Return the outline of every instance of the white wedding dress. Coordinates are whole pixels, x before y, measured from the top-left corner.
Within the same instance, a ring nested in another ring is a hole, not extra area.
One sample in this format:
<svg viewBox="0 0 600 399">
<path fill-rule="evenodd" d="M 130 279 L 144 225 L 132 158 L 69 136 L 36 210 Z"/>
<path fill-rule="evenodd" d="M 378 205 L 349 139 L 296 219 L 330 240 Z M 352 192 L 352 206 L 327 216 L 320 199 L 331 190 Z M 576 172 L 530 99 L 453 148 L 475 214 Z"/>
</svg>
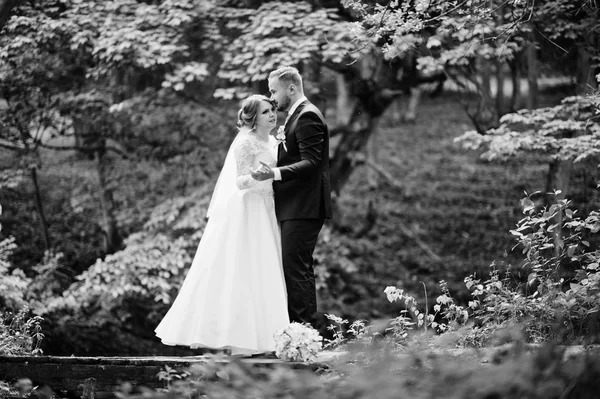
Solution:
<svg viewBox="0 0 600 399">
<path fill-rule="evenodd" d="M 249 354 L 275 351 L 273 334 L 288 325 L 287 298 L 282 267 L 280 230 L 275 214 L 272 180 L 258 182 L 251 177 L 250 171 L 259 165 L 259 160 L 275 166 L 277 141 L 269 135 L 269 142 L 260 141 L 254 133 L 246 130 L 239 133 L 231 147 L 225 165 L 212 198 L 208 221 L 190 269 L 172 306 L 155 331 L 164 344 L 231 350 L 232 354 Z M 231 171 L 237 171 L 230 179 L 224 178 L 229 161 Z"/>
</svg>

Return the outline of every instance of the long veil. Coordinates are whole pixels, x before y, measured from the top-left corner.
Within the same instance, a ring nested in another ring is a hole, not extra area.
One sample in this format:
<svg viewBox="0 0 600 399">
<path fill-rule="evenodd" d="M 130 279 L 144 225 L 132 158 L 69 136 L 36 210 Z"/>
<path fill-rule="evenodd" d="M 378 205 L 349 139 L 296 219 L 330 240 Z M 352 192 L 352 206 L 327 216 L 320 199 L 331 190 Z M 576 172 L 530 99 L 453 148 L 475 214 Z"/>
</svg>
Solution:
<svg viewBox="0 0 600 399">
<path fill-rule="evenodd" d="M 221 171 L 210 201 L 206 216 L 209 218 L 217 216 L 227 209 L 227 204 L 232 197 L 238 190 L 236 183 L 237 175 L 237 166 L 235 158 L 234 149 L 236 144 L 240 138 L 246 131 L 241 129 L 234 139 L 228 150 L 223 167 Z"/>
</svg>

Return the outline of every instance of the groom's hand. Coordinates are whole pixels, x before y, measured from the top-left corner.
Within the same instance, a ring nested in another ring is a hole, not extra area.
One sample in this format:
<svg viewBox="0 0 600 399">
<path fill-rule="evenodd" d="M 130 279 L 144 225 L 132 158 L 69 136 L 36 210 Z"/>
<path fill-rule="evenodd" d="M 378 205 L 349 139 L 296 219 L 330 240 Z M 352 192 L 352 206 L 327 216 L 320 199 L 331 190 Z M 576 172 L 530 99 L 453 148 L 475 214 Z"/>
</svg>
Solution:
<svg viewBox="0 0 600 399">
<path fill-rule="evenodd" d="M 261 165 L 256 170 L 252 171 L 251 175 L 255 180 L 259 181 L 263 181 L 269 179 L 274 178 L 274 173 L 270 165 L 267 164 L 261 161 L 260 160 Z"/>
</svg>

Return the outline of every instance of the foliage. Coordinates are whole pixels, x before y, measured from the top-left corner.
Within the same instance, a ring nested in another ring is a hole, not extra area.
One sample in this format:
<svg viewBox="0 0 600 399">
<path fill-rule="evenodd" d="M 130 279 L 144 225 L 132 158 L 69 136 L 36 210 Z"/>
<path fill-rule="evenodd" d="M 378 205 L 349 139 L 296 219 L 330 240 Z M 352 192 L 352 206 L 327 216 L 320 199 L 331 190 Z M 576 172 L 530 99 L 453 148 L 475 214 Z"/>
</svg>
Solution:
<svg viewBox="0 0 600 399">
<path fill-rule="evenodd" d="M 205 1 L 178 1 L 142 2 L 131 0 L 117 0 L 109 2 L 48 0 L 23 3 L 4 27 L 0 43 L 0 83 L 8 108 L 2 110 L 3 124 L 0 137 L 17 149 L 20 162 L 1 177 L 23 175 L 17 167 L 27 166 L 30 158 L 38 164 L 47 153 L 37 151 L 41 147 L 62 150 L 79 149 L 89 153 L 111 151 L 137 159 L 137 168 L 128 167 L 128 174 L 109 167 L 103 170 L 109 175 L 107 191 L 121 190 L 128 192 L 115 195 L 117 204 L 125 210 L 117 216 L 124 232 L 135 231 L 148 220 L 147 210 L 163 199 L 166 193 L 148 193 L 147 185 L 163 185 L 166 192 L 174 187 L 159 180 L 163 177 L 177 174 L 179 170 L 165 171 L 166 168 L 181 169 L 189 178 L 179 182 L 185 195 L 199 182 L 205 183 L 215 167 L 204 159 L 208 150 L 218 154 L 223 142 L 223 128 L 210 110 L 173 96 L 174 91 L 181 91 L 182 80 L 193 86 L 208 76 L 207 64 L 193 58 L 206 49 L 206 42 L 195 48 L 191 29 L 210 31 L 211 21 L 202 22 L 212 4 Z M 71 203 L 51 215 L 52 228 L 59 228 L 53 250 L 43 256 L 29 253 L 27 264 L 19 258 L 18 266 L 34 276 L 29 292 L 35 308 L 43 312 L 67 309 L 50 297 L 61 293 L 72 281 L 75 274 L 90 267 L 90 262 L 102 257 L 97 240 L 100 228 L 89 220 L 99 219 L 96 177 L 86 171 L 61 199 Z M 164 275 L 170 270 L 167 264 L 153 276 L 150 268 L 157 262 L 171 262 L 177 271 L 191 249 L 180 241 L 174 244 L 159 234 L 156 247 L 152 245 L 154 234 L 131 236 L 132 249 L 122 257 L 127 265 L 132 265 L 131 258 L 142 254 L 149 263 L 148 280 L 141 283 L 132 273 L 115 276 L 111 283 L 127 285 L 117 295 L 148 295 L 152 304 L 158 294 L 161 302 L 166 300 Z M 116 259 L 100 260 L 80 279 L 91 281 L 99 276 L 97 270 L 120 261 Z M 146 187 L 138 209 L 131 209 L 131 203 L 140 193 L 143 183 Z M 89 291 L 92 304 L 97 304 L 101 296 Z M 70 222 L 69 230 L 75 238 L 62 231 L 64 222 Z M 24 232 L 19 226 L 12 226 L 15 234 Z M 22 192 L 12 178 L 7 182 Z M 1 284 L 13 284 L 12 280 L 3 278 Z M 151 164 L 152 159 L 161 159 L 161 165 Z M 208 134 L 203 134 L 206 126 L 213 127 Z M 107 308 L 111 311 L 118 307 L 117 302 Z M 162 257 L 157 251 L 173 252 Z M 60 161 L 61 157 L 55 153 L 52 157 Z M 61 181 L 60 186 L 69 186 L 66 181 Z M 139 179 L 142 184 L 130 184 Z M 135 288 L 128 287 L 131 279 Z M 191 164 L 189 159 L 200 158 Z"/>
<path fill-rule="evenodd" d="M 100 3 L 89 1 L 47 1 L 34 6 L 27 4 L 19 7 L 18 15 L 9 20 L 4 29 L 5 34 L 13 35 L 13 45 L 4 48 L 4 58 L 28 53 L 32 54 L 46 50 L 48 46 L 67 46 L 60 49 L 64 51 L 68 49 L 92 63 L 86 77 L 94 79 L 108 76 L 116 69 L 124 67 L 142 70 L 156 68 L 168 64 L 175 58 L 185 54 L 188 50 L 182 40 L 183 31 L 181 27 L 188 23 L 208 6 L 205 2 L 198 1 L 194 2 L 171 0 L 150 4 L 129 0 L 112 0 Z"/>
<path fill-rule="evenodd" d="M 24 179 L 24 174 L 22 170 L 14 171 L 16 170 L 2 170 L 0 173 L 0 188 L 4 188 L 4 189 L 17 187 Z"/>
<path fill-rule="evenodd" d="M 539 342 L 558 339 L 570 342 L 578 340 L 596 340 L 600 329 L 598 314 L 600 310 L 600 278 L 597 272 L 599 256 L 596 234 L 600 229 L 600 214 L 594 210 L 584 219 L 580 219 L 565 200 L 538 210 L 529 197 L 523 200 L 525 216 L 511 233 L 515 236 L 525 258 L 523 267 L 530 271 L 526 285 L 514 288 L 509 275 L 502 280 L 493 264 L 489 279 L 483 282 L 473 277 L 466 277 L 465 282 L 474 299 L 469 304 L 474 316 L 479 319 L 481 326 L 495 329 L 510 323 L 524 323 L 524 328 L 528 341 Z M 557 239 L 554 230 L 562 230 L 561 236 Z"/>
<path fill-rule="evenodd" d="M 55 296 L 60 295 L 64 289 L 70 284 L 73 278 L 74 271 L 67 266 L 62 252 L 45 251 L 43 259 L 37 264 L 30 269 L 35 273 L 30 280 L 30 284 L 24 292 L 26 292 L 29 304 L 34 310 L 40 307 L 43 307 L 42 303 L 47 303 L 52 300 Z"/>
<path fill-rule="evenodd" d="M 157 375 L 159 380 L 165 381 L 166 385 L 165 388 L 167 391 L 173 389 L 173 382 L 186 379 L 190 374 L 189 372 L 185 371 L 181 372 L 167 365 L 166 364 L 164 370 L 161 370 Z"/>
<path fill-rule="evenodd" d="M 257 9 L 213 7 L 211 2 L 156 1 L 152 2 L 120 1 L 99 2 L 83 1 L 45 1 L 37 4 L 29 2 L 7 26 L 4 37 L 6 84 L 15 93 L 27 93 L 28 98 L 13 97 L 10 111 L 27 104 L 20 121 L 7 121 L 8 140 L 21 140 L 22 127 L 34 122 L 41 126 L 73 126 L 68 119 L 91 106 L 101 104 L 101 108 L 92 108 L 97 118 L 87 122 L 110 122 L 110 130 L 100 132 L 102 137 L 120 140 L 117 148 L 137 153 L 146 159 L 154 157 L 165 161 L 164 169 L 180 168 L 193 176 L 181 184 L 206 182 L 215 169 L 214 160 L 194 163 L 195 169 L 188 169 L 186 162 L 175 162 L 180 150 L 204 160 L 220 147 L 211 147 L 209 141 L 221 135 L 212 129 L 218 123 L 190 121 L 195 109 L 187 104 L 175 103 L 171 91 L 180 96 L 211 94 L 202 84 L 218 69 L 221 77 L 246 82 L 261 82 L 269 68 L 279 62 L 300 62 L 305 66 L 316 57 L 321 62 L 347 67 L 361 49 L 368 50 L 373 44 L 370 39 L 352 43 L 350 28 L 363 32 L 366 26 L 346 23 L 347 13 L 313 8 L 302 2 L 268 2 Z M 80 308 L 56 307 L 56 312 L 74 312 L 91 331 L 112 321 L 124 328 L 130 325 L 134 301 L 146 301 L 147 331 L 165 303 L 155 302 L 156 296 L 165 298 L 164 281 L 176 286 L 182 274 L 177 255 L 193 250 L 190 244 L 165 245 L 176 236 L 201 231 L 203 216 L 201 210 L 188 219 L 193 222 L 171 235 L 169 215 L 179 213 L 178 201 L 167 202 L 161 210 L 165 222 L 154 219 L 144 228 L 148 210 L 168 196 L 173 196 L 174 183 L 165 183 L 167 172 L 150 176 L 145 190 L 131 183 L 131 176 L 144 175 L 147 163 L 139 162 L 135 168 L 122 162 L 120 171 L 115 168 L 110 185 L 116 189 L 121 227 L 129 233 L 143 228 L 143 233 L 131 237 L 132 249 L 95 263 L 85 277 L 91 281 L 97 278 L 107 290 L 117 287 L 118 298 L 114 302 L 92 290 L 87 298 L 82 290 L 72 287 L 83 301 Z M 372 265 L 372 239 L 356 239 L 334 232 L 333 237 L 319 247 L 317 273 L 327 309 L 349 309 L 361 298 L 373 297 L 372 284 L 360 280 L 372 274 L 360 266 L 385 268 L 389 264 Z M 118 269 L 119 261 L 137 268 L 136 255 L 152 263 L 144 271 L 148 280 L 144 283 L 132 273 Z M 46 275 L 60 263 L 53 252 L 42 263 L 41 273 Z M 79 188 L 75 191 L 88 200 L 78 203 L 88 210 L 94 203 L 93 191 Z M 168 252 L 165 256 L 148 256 L 144 251 L 153 254 L 151 242 L 158 236 L 157 247 Z M 227 55 L 223 63 L 210 64 L 199 54 L 217 57 L 220 52 Z M 53 111 L 57 100 L 70 111 L 62 116 Z M 100 278 L 102 273 L 111 273 L 115 267 L 116 277 Z M 291 43 L 286 37 L 291 30 L 298 40 Z M 396 252 L 390 251 L 381 257 L 395 259 Z M 88 347 L 100 338 L 91 335 Z M 76 241 L 60 237 L 67 246 Z M 90 232 L 79 224 L 73 230 Z M 199 236 L 185 237 L 193 244 Z M 169 273 L 170 279 L 160 277 L 159 273 Z M 158 267 L 157 275 L 151 274 L 152 267 Z M 174 261 L 169 265 L 160 264 L 165 260 Z M 24 64 L 28 68 L 8 68 Z M 184 137 L 185 142 L 177 142 L 176 137 Z M 63 327 L 74 319 L 62 321 Z M 154 221 L 162 227 L 154 230 Z M 270 48 L 258 44 L 269 43 Z"/>
<path fill-rule="evenodd" d="M 257 81 L 265 81 L 269 72 L 283 65 L 299 65 L 310 62 L 316 59 L 326 63 L 341 63 L 352 59 L 351 51 L 355 51 L 354 57 L 358 56 L 358 44 L 352 42 L 349 31 L 351 24 L 340 20 L 333 9 L 313 8 L 308 2 L 267 2 L 259 7 L 252 15 L 249 22 L 242 24 L 242 32 L 226 50 L 220 72 L 222 78 L 235 82 L 243 83 Z M 242 14 L 245 19 L 247 14 Z"/>
<path fill-rule="evenodd" d="M 12 108 L 19 110 L 24 103 L 29 105 L 28 112 L 9 112 L 21 116 L 19 124 L 28 126 L 35 121 L 40 121 L 40 131 L 53 126 L 56 133 L 65 134 L 69 132 L 69 120 L 59 119 L 56 110 L 66 107 L 89 117 L 96 116 L 101 123 L 107 116 L 96 112 L 85 113 L 87 107 L 95 105 L 99 99 L 106 103 L 103 109 L 107 110 L 114 100 L 114 94 L 121 95 L 122 87 L 102 82 L 119 75 L 129 76 L 159 72 L 166 76 L 165 86 L 179 87 L 178 78 L 188 82 L 206 77 L 206 65 L 197 62 L 187 65 L 178 65 L 169 73 L 169 67 L 174 60 L 184 58 L 189 51 L 187 44 L 183 41 L 184 27 L 205 10 L 206 2 L 163 1 L 156 4 L 146 4 L 131 0 L 116 0 L 101 3 L 90 1 L 47 1 L 35 6 L 23 5 L 5 27 L 0 49 L 3 70 L 2 83 L 5 87 L 4 93 L 15 93 L 6 98 Z M 31 96 L 44 94 L 45 103 L 33 102 Z M 27 65 L 36 69 L 37 73 L 21 68 L 13 68 L 18 65 Z M 16 93 L 32 93 L 29 97 L 19 98 Z M 23 90 L 39 86 L 44 90 Z M 94 125 L 94 120 L 87 120 L 89 124 Z M 15 122 L 7 126 L 19 126 Z M 33 139 L 38 141 L 42 138 L 37 136 Z"/>
<path fill-rule="evenodd" d="M 362 346 L 369 346 L 372 344 L 377 333 L 373 334 L 370 330 L 372 326 L 368 326 L 366 320 L 356 320 L 348 327 L 345 326 L 349 323 L 348 319 L 343 319 L 333 314 L 325 314 L 325 316 L 329 321 L 333 323 L 328 325 L 327 329 L 332 332 L 332 339 L 325 339 L 326 343 L 323 348 L 336 348 L 341 346 L 350 342 L 357 343 Z"/>
<path fill-rule="evenodd" d="M 13 393 L 13 390 L 11 390 L 11 386 L 7 383 L 4 381 L 0 381 L 0 398 L 3 398 L 9 396 L 9 394 Z"/>
<path fill-rule="evenodd" d="M 555 40 L 551 43 L 567 52 L 561 45 L 567 48 L 573 44 L 584 43 L 589 46 L 593 56 L 597 55 L 597 51 L 590 36 L 590 31 L 597 33 L 597 15 L 598 5 L 594 2 L 583 0 L 574 1 L 562 0 L 538 3 L 518 0 L 510 1 L 489 1 L 479 0 L 466 2 L 441 0 L 406 2 L 389 2 L 384 5 L 374 2 L 359 0 L 344 0 L 343 4 L 360 16 L 366 29 L 362 31 L 356 31 L 359 35 L 385 40 L 383 50 L 389 58 L 394 58 L 405 51 L 407 44 L 415 43 L 414 35 L 423 36 L 434 33 L 444 44 L 444 48 L 438 60 L 426 54 L 420 61 L 424 69 L 428 64 L 437 62 L 450 67 L 474 67 L 477 60 L 509 60 L 515 57 L 527 41 L 531 41 L 530 33 L 535 29 L 543 33 L 543 40 Z"/>
<path fill-rule="evenodd" d="M 53 321 L 50 331 L 57 336 L 66 335 L 74 322 L 78 323 L 78 337 L 64 337 L 62 351 L 69 350 L 69 345 L 79 346 L 79 350 L 94 352 L 98 349 L 98 341 L 103 339 L 93 332 L 100 328 L 113 334 L 124 334 L 119 349 L 106 343 L 105 351 L 122 350 L 124 342 L 140 351 L 140 345 L 150 345 L 150 342 L 137 342 L 131 340 L 137 333 L 138 341 L 143 337 L 149 341 L 153 336 L 151 326 L 155 326 L 178 291 L 189 266 L 205 225 L 205 214 L 210 198 L 205 189 L 188 196 L 170 199 L 152 212 L 142 231 L 130 235 L 126 240 L 126 247 L 118 252 L 100 259 L 87 270 L 78 276 L 75 283 L 60 295 L 40 304 L 39 312 Z"/>
<path fill-rule="evenodd" d="M 40 194 L 46 216 L 51 244 L 51 250 L 47 252 L 43 241 L 39 215 L 35 201 L 35 187 L 30 179 L 23 180 L 14 188 L 0 190 L 0 201 L 5 205 L 6 215 L 2 237 L 13 236 L 18 246 L 13 250 L 10 261 L 13 268 L 23 270 L 28 277 L 33 277 L 38 273 L 32 268 L 61 253 L 59 272 L 71 277 L 63 289 L 71 282 L 72 277 L 85 269 L 102 255 L 101 242 L 101 229 L 99 223 L 97 200 L 92 195 L 96 186 L 94 170 L 90 170 L 90 164 L 88 160 L 72 163 L 69 156 L 65 157 L 59 156 L 50 162 L 48 158 L 49 153 L 43 155 L 45 166 L 38 172 L 38 179 Z M 55 282 L 47 282 L 49 286 L 54 286 Z"/>
<path fill-rule="evenodd" d="M 434 0 L 407 2 L 392 1 L 382 4 L 378 2 L 362 0 L 346 0 L 342 3 L 359 15 L 364 29 L 354 31 L 360 40 L 370 39 L 383 43 L 382 50 L 388 59 L 406 57 L 408 50 L 416 52 L 418 67 L 425 76 L 443 71 L 462 90 L 469 93 L 474 92 L 476 96 L 466 96 L 460 100 L 476 129 L 481 134 L 498 125 L 498 119 L 508 108 L 503 106 L 503 99 L 498 97 L 495 105 L 488 80 L 492 73 L 500 74 L 504 65 L 509 64 L 515 78 L 522 71 L 524 49 L 542 49 L 537 56 L 550 74 L 560 71 L 577 79 L 583 90 L 589 91 L 588 72 L 584 67 L 589 63 L 593 71 L 600 61 L 598 41 L 600 37 L 598 26 L 598 2 L 584 0 L 561 0 L 544 2 L 487 0 L 465 1 Z M 513 102 L 510 108 L 520 106 Z M 511 101 L 515 102 L 517 98 L 514 94 Z"/>
<path fill-rule="evenodd" d="M 497 271 L 493 267 L 489 279 L 482 284 L 478 279 L 468 277 L 465 281 L 475 300 L 469 304 L 483 324 L 502 325 L 508 322 L 524 322 L 528 340 L 535 342 L 557 339 L 569 341 L 583 339 L 596 340 L 600 329 L 598 314 L 600 310 L 600 277 L 597 273 L 600 253 L 597 248 L 597 239 L 595 235 L 600 229 L 600 213 L 593 211 L 583 220 L 576 216 L 565 199 L 549 207 L 537 210 L 530 198 L 525 198 L 523 202 L 525 216 L 511 233 L 515 236 L 525 258 L 524 266 L 531 271 L 526 287 L 511 288 L 510 281 L 500 279 Z M 563 230 L 558 239 L 553 230 Z"/>
<path fill-rule="evenodd" d="M 549 207 L 537 208 L 530 195 L 522 200 L 524 217 L 511 232 L 524 256 L 523 269 L 530 271 L 525 286 L 515 285 L 509 270 L 503 279 L 493 262 L 490 268 L 489 278 L 485 282 L 473 275 L 465 278 L 464 282 L 472 297 L 467 308 L 456 304 L 445 281 L 440 282 L 441 292 L 430 314 L 427 304 L 422 312 L 414 297 L 394 286 L 389 286 L 383 291 L 391 303 L 402 302 L 405 307 L 398 316 L 390 320 L 385 340 L 390 341 L 398 348 L 405 348 L 410 342 L 409 333 L 413 330 L 425 332 L 430 328 L 442 335 L 451 332 L 456 335 L 458 344 L 478 347 L 490 344 L 494 335 L 512 325 L 519 325 L 527 341 L 538 343 L 558 340 L 568 342 L 591 341 L 596 342 L 600 334 L 600 273 L 600 252 L 597 248 L 598 242 L 596 235 L 600 230 L 600 213 L 594 210 L 584 219 L 577 217 L 576 212 L 569 208 L 569 201 L 561 200 Z M 328 347 L 338 346 L 348 342 L 343 330 L 348 320 L 329 314 L 327 318 L 334 323 L 327 328 L 333 333 L 333 339 L 329 340 Z M 361 323 L 360 335 L 354 332 L 356 338 L 366 332 L 374 339 L 372 328 Z M 470 318 L 476 321 L 469 325 Z"/>
<path fill-rule="evenodd" d="M 600 365 L 596 353 L 584 353 L 566 358 L 564 351 L 551 345 L 525 353 L 518 344 L 511 347 L 507 356 L 501 361 L 483 366 L 480 359 L 468 360 L 445 353 L 436 353 L 419 347 L 404 356 L 395 356 L 387 352 L 375 352 L 362 349 L 350 351 L 346 356 L 341 356 L 315 371 L 296 369 L 287 365 L 276 365 L 272 367 L 258 367 L 242 361 L 219 362 L 217 358 L 207 363 L 192 366 L 186 379 L 173 385 L 166 394 L 181 397 L 244 398 L 252 397 L 269 398 L 281 397 L 290 398 L 396 398 L 400 397 L 421 398 L 467 398 L 479 399 L 492 398 L 507 399 L 516 397 L 532 399 L 576 398 L 589 399 L 597 396 L 596 383 L 600 370 Z M 163 397 L 165 393 L 148 391 L 144 395 L 150 398 Z M 125 399 L 133 398 L 135 394 L 119 392 L 119 396 Z"/>
<path fill-rule="evenodd" d="M 0 313 L 0 356 L 13 355 L 40 355 L 43 353 L 40 346 L 44 336 L 41 325 L 43 319 L 39 316 L 29 317 L 29 308 L 23 307 L 16 313 L 8 312 Z"/>
<path fill-rule="evenodd" d="M 549 160 L 557 159 L 578 162 L 590 159 L 598 160 L 600 153 L 599 139 L 600 135 L 600 110 L 591 96 L 575 96 L 565 98 L 560 105 L 529 110 L 523 110 L 503 116 L 500 120 L 501 124 L 498 128 L 489 130 L 485 135 L 481 135 L 474 131 L 469 131 L 454 140 L 468 150 L 482 150 L 481 158 L 488 161 L 518 158 L 532 154 L 539 155 Z"/>
<path fill-rule="evenodd" d="M 39 387 L 34 387 L 33 382 L 30 378 L 25 377 L 17 379 L 14 383 L 10 384 L 4 381 L 0 381 L 0 398 L 24 397 L 37 396 L 43 388 L 39 389 Z"/>
<path fill-rule="evenodd" d="M 2 308 L 19 308 L 23 303 L 23 294 L 30 282 L 23 272 L 19 269 L 15 269 L 11 272 L 7 260 L 9 255 L 16 246 L 13 237 L 2 240 L 0 243 L 0 276 L 2 276 L 2 280 L 0 280 L 0 296 Z"/>
<path fill-rule="evenodd" d="M 598 13 L 600 5 L 596 1 L 582 0 L 573 1 L 563 0 L 554 0 L 530 5 L 529 10 L 535 13 L 535 27 L 545 39 L 540 44 L 548 43 L 539 54 L 545 63 L 551 63 L 553 67 L 569 74 L 577 70 L 577 57 L 588 56 L 592 72 L 600 64 L 598 40 L 600 40 L 598 21 Z M 590 91 L 588 76 L 578 77 L 578 82 L 584 91 Z M 571 51 L 575 48 L 579 51 Z"/>
<path fill-rule="evenodd" d="M 407 346 L 410 342 L 409 333 L 414 330 L 427 334 L 430 328 L 435 332 L 441 334 L 457 330 L 462 326 L 466 324 L 469 318 L 469 314 L 462 306 L 455 304 L 454 300 L 450 294 L 446 282 L 442 281 L 440 283 L 442 294 L 437 297 L 436 303 L 433 307 L 434 312 L 429 314 L 429 308 L 426 304 L 424 310 L 420 310 L 414 297 L 404 291 L 393 286 L 388 286 L 384 291 L 389 302 L 393 303 L 397 302 L 404 303 L 405 309 L 402 310 L 398 316 L 390 320 L 388 329 L 386 329 L 395 347 L 402 348 Z M 440 318 L 446 320 L 446 323 L 439 322 Z"/>
<path fill-rule="evenodd" d="M 326 347 L 333 348 L 348 344 L 361 347 L 381 346 L 382 343 L 390 343 L 393 348 L 398 349 L 406 348 L 414 340 L 414 336 L 410 336 L 411 331 L 421 332 L 425 335 L 431 330 L 440 334 L 458 330 L 467 323 L 469 316 L 468 311 L 461 306 L 455 304 L 445 282 L 441 280 L 442 295 L 438 296 L 433 307 L 434 313 L 429 313 L 428 307 L 421 311 L 415 298 L 401 289 L 391 286 L 385 288 L 384 293 L 390 303 L 403 302 L 405 309 L 401 310 L 399 315 L 389 320 L 382 335 L 373 325 L 369 325 L 363 320 L 355 320 L 345 332 L 348 321 L 332 314 L 326 314 L 327 319 L 333 323 L 327 327 L 333 334 L 333 339 L 328 339 Z M 440 318 L 446 319 L 448 323 L 439 323 Z"/>
<path fill-rule="evenodd" d="M 530 29 L 524 24 L 528 17 L 525 7 L 516 2 L 485 1 L 481 0 L 465 2 L 440 0 L 407 2 L 389 2 L 384 5 L 378 3 L 358 0 L 345 0 L 343 3 L 358 14 L 365 29 L 355 32 L 361 40 L 370 39 L 382 43 L 382 50 L 388 60 L 403 57 L 412 51 L 416 51 L 418 67 L 426 77 L 443 71 L 453 79 L 465 91 L 475 90 L 480 97 L 490 96 L 480 84 L 480 74 L 488 70 L 494 61 L 512 60 L 523 47 L 523 37 Z"/>
<path fill-rule="evenodd" d="M 16 246 L 14 237 L 9 237 L 0 241 L 0 310 L 5 309 L 16 309 L 20 308 L 25 304 L 24 299 L 24 294 L 30 282 L 21 269 L 15 269 L 10 272 L 10 268 L 9 258 Z M 0 205 L 0 214 L 2 214 L 2 208 Z M 0 224 L 0 231 L 2 226 Z"/>
<path fill-rule="evenodd" d="M 180 275 L 185 265 L 191 261 L 184 249 L 187 244 L 184 240 L 171 241 L 168 237 L 160 234 L 152 237 L 152 243 L 142 232 L 128 237 L 126 249 L 117 254 L 109 255 L 104 260 L 99 260 L 85 272 L 76 278 L 79 282 L 73 285 L 64 294 L 64 301 L 68 304 L 79 307 L 89 305 L 89 301 L 111 302 L 113 306 L 119 304 L 118 298 L 131 296 L 138 297 L 149 297 L 156 301 L 167 302 L 173 287 L 168 283 L 170 275 Z M 49 306 L 50 311 L 55 305 L 52 301 Z"/>
<path fill-rule="evenodd" d="M 109 110 L 110 114 L 115 117 L 127 136 L 122 142 L 128 153 L 135 153 L 138 157 L 135 162 L 143 160 L 175 161 L 187 155 L 191 157 L 204 157 L 208 151 L 223 150 L 233 137 L 235 130 L 234 116 L 233 112 L 221 111 L 217 112 L 209 106 L 190 101 L 164 90 L 148 89 L 136 96 L 112 105 Z M 207 165 L 216 169 L 217 165 Z M 218 160 L 209 159 L 213 162 Z"/>
</svg>

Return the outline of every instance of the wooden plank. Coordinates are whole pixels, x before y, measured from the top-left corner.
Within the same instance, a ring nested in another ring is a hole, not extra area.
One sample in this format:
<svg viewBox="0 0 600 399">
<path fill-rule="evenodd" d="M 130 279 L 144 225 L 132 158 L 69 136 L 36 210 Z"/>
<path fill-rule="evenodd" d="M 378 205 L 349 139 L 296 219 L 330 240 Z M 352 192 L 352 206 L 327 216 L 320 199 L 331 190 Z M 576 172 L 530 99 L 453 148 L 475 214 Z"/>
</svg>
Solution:
<svg viewBox="0 0 600 399">
<path fill-rule="evenodd" d="M 165 382 L 158 379 L 158 373 L 168 366 L 177 370 L 183 370 L 194 364 L 205 364 L 212 360 L 225 365 L 233 359 L 226 357 L 203 356 L 189 357 L 76 357 L 32 356 L 0 356 L 0 381 L 12 382 L 20 378 L 30 378 L 35 385 L 46 384 L 56 391 L 82 392 L 84 383 L 89 378 L 95 378 L 94 390 L 101 398 L 109 395 L 123 382 L 128 382 L 135 386 L 142 386 L 156 389 L 165 387 Z M 281 366 L 300 369 L 315 370 L 329 367 L 322 363 L 304 363 L 284 362 L 278 359 L 243 358 L 238 360 L 244 363 L 249 363 L 256 367 L 270 367 Z"/>
</svg>

